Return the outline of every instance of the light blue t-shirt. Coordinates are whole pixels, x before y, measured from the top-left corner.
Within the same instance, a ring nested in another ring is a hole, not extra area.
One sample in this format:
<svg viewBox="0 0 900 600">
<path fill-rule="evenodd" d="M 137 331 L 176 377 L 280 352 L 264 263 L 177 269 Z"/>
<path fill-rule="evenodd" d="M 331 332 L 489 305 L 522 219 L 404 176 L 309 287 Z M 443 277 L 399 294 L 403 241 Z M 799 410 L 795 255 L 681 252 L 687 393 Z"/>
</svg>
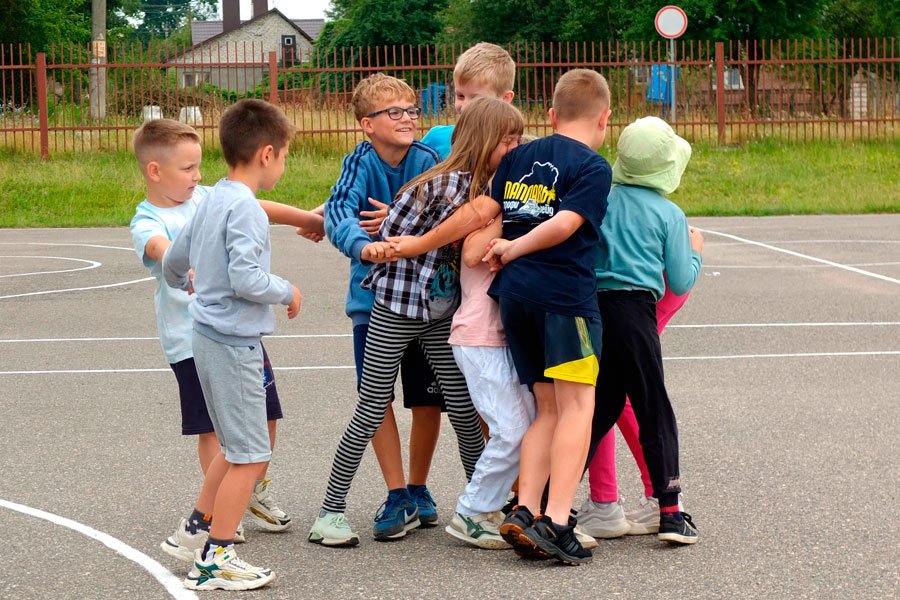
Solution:
<svg viewBox="0 0 900 600">
<path fill-rule="evenodd" d="M 439 153 L 442 159 L 446 159 L 449 155 L 451 148 L 451 141 L 452 135 L 455 125 L 439 125 L 431 128 L 421 140 L 425 144 L 429 146 Z"/>
<path fill-rule="evenodd" d="M 192 320 L 187 310 L 192 300 L 186 292 L 168 286 L 162 276 L 162 263 L 151 258 L 145 254 L 145 247 L 151 238 L 161 236 L 172 241 L 196 213 L 199 202 L 208 195 L 210 188 L 203 186 L 197 186 L 191 199 L 177 206 L 168 208 L 158 207 L 145 200 L 137 206 L 130 227 L 135 252 L 156 280 L 156 288 L 154 298 L 160 342 L 167 360 L 171 364 L 193 357 L 191 338 L 192 334 Z"/>
</svg>

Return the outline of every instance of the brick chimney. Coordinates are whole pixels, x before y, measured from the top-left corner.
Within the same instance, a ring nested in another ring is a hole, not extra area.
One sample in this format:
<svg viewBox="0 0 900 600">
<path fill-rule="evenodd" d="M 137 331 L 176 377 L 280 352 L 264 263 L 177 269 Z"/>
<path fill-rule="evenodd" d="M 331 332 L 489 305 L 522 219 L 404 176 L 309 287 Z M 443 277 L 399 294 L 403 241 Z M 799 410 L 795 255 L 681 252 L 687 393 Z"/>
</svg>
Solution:
<svg viewBox="0 0 900 600">
<path fill-rule="evenodd" d="M 240 0 L 222 0 L 223 33 L 231 31 L 240 26 Z"/>
<path fill-rule="evenodd" d="M 257 17 L 267 12 L 268 12 L 269 8 L 268 4 L 269 4 L 268 0 L 253 0 L 252 5 L 252 18 Z"/>
</svg>

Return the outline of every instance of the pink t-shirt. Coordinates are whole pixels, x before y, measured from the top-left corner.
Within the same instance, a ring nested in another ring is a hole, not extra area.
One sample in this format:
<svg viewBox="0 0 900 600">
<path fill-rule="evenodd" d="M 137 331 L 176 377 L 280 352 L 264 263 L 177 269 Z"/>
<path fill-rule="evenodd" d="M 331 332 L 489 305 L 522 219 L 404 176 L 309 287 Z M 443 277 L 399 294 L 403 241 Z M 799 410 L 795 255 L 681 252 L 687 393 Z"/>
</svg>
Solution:
<svg viewBox="0 0 900 600">
<path fill-rule="evenodd" d="M 507 344 L 500 316 L 499 304 L 486 294 L 494 275 L 486 263 L 480 263 L 477 267 L 471 268 L 461 261 L 460 270 L 461 302 L 453 317 L 449 345 L 472 346 L 505 347 Z"/>
</svg>

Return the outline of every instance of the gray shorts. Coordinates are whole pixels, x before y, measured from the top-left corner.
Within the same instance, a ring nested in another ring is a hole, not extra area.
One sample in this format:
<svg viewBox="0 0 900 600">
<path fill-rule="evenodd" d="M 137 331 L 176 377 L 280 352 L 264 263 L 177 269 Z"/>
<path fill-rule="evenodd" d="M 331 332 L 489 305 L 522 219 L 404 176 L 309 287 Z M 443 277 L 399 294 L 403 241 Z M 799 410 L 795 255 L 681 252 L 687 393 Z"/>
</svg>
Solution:
<svg viewBox="0 0 900 600">
<path fill-rule="evenodd" d="M 262 345 L 258 343 L 252 346 L 232 346 L 218 342 L 194 331 L 192 340 L 195 363 L 210 417 L 226 460 L 233 464 L 267 463 L 271 457 L 271 448 L 267 422 L 266 397 L 264 382 Z"/>
</svg>

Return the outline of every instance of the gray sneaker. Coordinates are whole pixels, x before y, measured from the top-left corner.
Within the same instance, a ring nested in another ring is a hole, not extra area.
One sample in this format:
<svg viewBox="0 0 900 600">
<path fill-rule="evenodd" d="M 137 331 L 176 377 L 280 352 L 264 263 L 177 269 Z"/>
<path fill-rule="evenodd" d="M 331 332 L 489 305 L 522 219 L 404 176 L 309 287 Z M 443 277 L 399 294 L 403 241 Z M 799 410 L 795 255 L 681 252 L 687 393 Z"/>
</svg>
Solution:
<svg viewBox="0 0 900 600">
<path fill-rule="evenodd" d="M 453 537 L 480 548 L 489 549 L 511 549 L 510 545 L 500 536 L 498 528 L 503 519 L 502 513 L 493 512 L 491 513 L 482 513 L 472 516 L 467 516 L 455 513 L 449 525 L 445 527 L 445 531 Z"/>
<path fill-rule="evenodd" d="M 347 546 L 356 546 L 359 542 L 359 537 L 352 531 L 344 513 L 321 510 L 308 536 L 308 541 L 326 546 L 336 547 Z"/>
<path fill-rule="evenodd" d="M 291 519 L 276 503 L 274 497 L 268 488 L 271 479 L 267 478 L 257 484 L 252 492 L 246 514 L 250 520 L 266 531 L 279 532 L 287 530 L 291 525 Z"/>
<path fill-rule="evenodd" d="M 646 496 L 640 499 L 637 509 L 625 512 L 625 516 L 630 526 L 627 535 L 645 535 L 658 533 L 659 529 L 659 503 L 656 498 Z M 678 495 L 680 510 L 683 510 L 683 494 Z"/>
<path fill-rule="evenodd" d="M 608 539 L 617 538 L 625 535 L 630 529 L 630 525 L 626 518 L 623 506 L 624 502 L 621 498 L 616 502 L 593 502 L 589 496 L 577 513 L 578 524 L 582 531 L 595 538 Z"/>
<path fill-rule="evenodd" d="M 187 532 L 187 519 L 182 518 L 174 533 L 161 543 L 160 546 L 163 551 L 179 560 L 190 563 L 194 562 L 194 554 L 196 550 L 202 550 L 209 537 L 208 531 L 201 530 L 194 534 Z"/>
</svg>

